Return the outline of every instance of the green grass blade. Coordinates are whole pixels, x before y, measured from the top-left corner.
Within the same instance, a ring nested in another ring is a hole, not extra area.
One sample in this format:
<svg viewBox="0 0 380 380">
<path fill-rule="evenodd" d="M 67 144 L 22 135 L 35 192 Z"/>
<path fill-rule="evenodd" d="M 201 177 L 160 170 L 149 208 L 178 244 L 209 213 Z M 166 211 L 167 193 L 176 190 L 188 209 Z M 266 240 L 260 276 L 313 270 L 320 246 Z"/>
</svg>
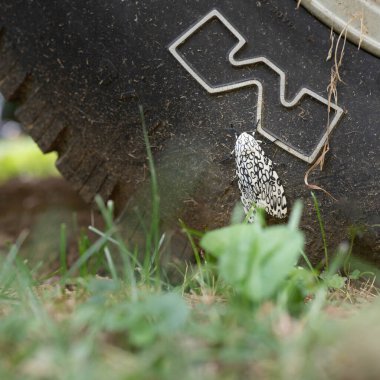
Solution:
<svg viewBox="0 0 380 380">
<path fill-rule="evenodd" d="M 87 262 L 90 258 L 91 257 L 100 250 L 103 245 L 108 242 L 109 237 L 115 232 L 112 228 L 110 231 L 108 231 L 99 239 L 84 252 L 66 273 L 62 280 L 65 281 L 71 276 Z"/>
<path fill-rule="evenodd" d="M 112 277 L 114 280 L 118 280 L 118 277 L 115 265 L 114 264 L 111 253 L 108 247 L 106 246 L 104 249 L 104 251 L 109 269 Z"/>
<path fill-rule="evenodd" d="M 312 191 L 311 194 L 314 202 L 314 206 L 316 210 L 318 222 L 319 222 L 320 229 L 323 242 L 325 261 L 325 265 L 328 270 L 329 264 L 328 250 L 326 236 L 324 227 L 321 215 L 318 201 L 314 193 Z"/>
<path fill-rule="evenodd" d="M 67 271 L 67 228 L 66 224 L 62 223 L 60 227 L 60 243 L 59 247 L 60 263 L 60 271 L 61 275 L 65 275 Z"/>
<path fill-rule="evenodd" d="M 159 206 L 160 202 L 157 177 L 152 153 L 150 145 L 144 115 L 143 108 L 140 104 L 139 109 L 143 132 L 144 140 L 146 147 L 147 154 L 150 173 L 151 183 L 152 207 L 151 226 L 147 238 L 147 252 L 146 252 L 148 263 L 150 260 L 150 255 L 154 254 L 157 249 L 158 251 L 159 237 Z"/>
</svg>

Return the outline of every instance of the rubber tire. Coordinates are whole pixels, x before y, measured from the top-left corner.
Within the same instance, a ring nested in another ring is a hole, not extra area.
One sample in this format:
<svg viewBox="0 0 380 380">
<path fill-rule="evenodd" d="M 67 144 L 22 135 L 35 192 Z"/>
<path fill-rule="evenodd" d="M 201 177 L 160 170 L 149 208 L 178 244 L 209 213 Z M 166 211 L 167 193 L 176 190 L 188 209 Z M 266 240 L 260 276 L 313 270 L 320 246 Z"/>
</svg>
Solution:
<svg viewBox="0 0 380 380">
<path fill-rule="evenodd" d="M 171 42 L 216 6 L 244 35 L 249 44 L 240 55 L 247 57 L 259 53 L 278 63 L 287 75 L 287 91 L 291 99 L 302 86 L 308 86 L 326 97 L 332 64 L 325 60 L 330 44 L 330 30 L 301 8 L 296 10 L 294 1 L 270 1 L 226 0 L 205 2 L 164 0 L 145 2 L 98 0 L 34 0 L 30 1 L 0 0 L 1 51 L 0 56 L 0 89 L 5 98 L 19 103 L 18 118 L 43 152 L 58 151 L 57 168 L 87 202 L 91 202 L 98 193 L 105 199 L 114 199 L 120 214 L 123 209 L 129 224 L 134 217 L 135 205 L 148 205 L 150 190 L 148 164 L 138 105 L 143 105 L 160 183 L 161 205 L 163 228 L 178 232 L 178 217 L 182 218 L 191 227 L 202 230 L 224 225 L 229 221 L 234 205 L 239 201 L 239 193 L 234 176 L 234 161 L 227 159 L 234 147 L 234 136 L 228 130 L 231 122 L 238 131 L 253 129 L 252 109 L 258 93 L 249 89 L 218 96 L 207 94 L 167 50 Z M 332 248 L 348 237 L 350 226 L 360 226 L 364 232 L 356 241 L 355 250 L 371 260 L 379 260 L 380 247 L 378 229 L 372 226 L 379 224 L 379 146 L 377 126 L 380 115 L 380 83 L 379 60 L 347 42 L 341 74 L 344 82 L 338 86 L 339 100 L 347 113 L 330 137 L 330 150 L 323 171 L 312 176 L 312 181 L 333 193 L 337 201 L 317 191 L 329 244 Z M 307 235 L 308 251 L 317 262 L 322 256 L 322 240 L 310 191 L 304 184 L 304 174 L 310 166 L 263 138 L 263 149 L 276 163 L 276 169 L 283 180 L 290 208 L 296 198 L 304 199 L 305 210 L 302 226 Z M 298 125 L 297 134 L 306 145 L 310 136 L 300 129 L 300 113 L 281 113 L 276 109 L 267 116 L 266 124 L 294 135 L 291 128 Z M 265 103 L 268 108 L 278 103 L 278 87 L 272 73 L 259 67 L 257 74 L 266 84 Z M 219 69 L 224 80 L 231 80 L 242 75 L 238 69 L 230 79 L 228 70 L 222 69 L 224 58 L 219 62 L 213 55 L 204 64 L 194 58 L 194 65 L 202 65 L 205 74 L 212 78 Z M 228 52 L 234 39 L 229 38 L 227 47 L 221 33 L 213 45 Z M 196 48 L 211 42 L 200 38 L 186 54 L 191 58 Z"/>
</svg>

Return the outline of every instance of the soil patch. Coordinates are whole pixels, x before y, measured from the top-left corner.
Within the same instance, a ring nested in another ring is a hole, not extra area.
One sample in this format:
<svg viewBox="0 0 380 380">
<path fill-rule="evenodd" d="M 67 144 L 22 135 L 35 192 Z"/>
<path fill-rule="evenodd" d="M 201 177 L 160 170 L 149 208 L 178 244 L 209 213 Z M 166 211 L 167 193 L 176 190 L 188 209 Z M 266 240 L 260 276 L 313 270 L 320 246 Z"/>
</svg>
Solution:
<svg viewBox="0 0 380 380">
<path fill-rule="evenodd" d="M 0 250 L 3 254 L 8 252 L 10 244 L 14 243 L 21 234 L 27 234 L 19 254 L 33 264 L 43 263 L 43 267 L 53 269 L 58 266 L 60 231 L 62 223 L 66 224 L 68 240 L 68 255 L 69 265 L 77 256 L 77 244 L 79 235 L 84 232 L 92 239 L 96 238 L 88 229 L 89 224 L 93 224 L 99 228 L 104 227 L 100 215 L 84 202 L 64 179 L 54 177 L 42 179 L 28 179 L 22 178 L 14 179 L 0 185 Z"/>
</svg>

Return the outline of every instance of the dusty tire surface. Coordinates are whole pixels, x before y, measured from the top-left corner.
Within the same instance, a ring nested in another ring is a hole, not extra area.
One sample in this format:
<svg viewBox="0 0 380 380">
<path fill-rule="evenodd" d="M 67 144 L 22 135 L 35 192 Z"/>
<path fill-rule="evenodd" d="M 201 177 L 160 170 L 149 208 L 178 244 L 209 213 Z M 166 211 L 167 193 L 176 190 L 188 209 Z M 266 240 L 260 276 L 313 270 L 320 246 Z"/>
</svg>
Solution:
<svg viewBox="0 0 380 380">
<path fill-rule="evenodd" d="M 159 180 L 163 228 L 178 231 L 178 217 L 194 228 L 208 229 L 227 224 L 240 195 L 234 176 L 235 163 L 228 158 L 236 140 L 230 130 L 231 123 L 238 132 L 252 130 L 257 116 L 258 86 L 249 86 L 212 93 L 201 84 L 207 83 L 214 87 L 256 80 L 264 86 L 261 120 L 265 130 L 273 136 L 273 141 L 260 135 L 265 153 L 275 162 L 276 170 L 283 182 L 290 209 L 295 199 L 304 199 L 305 210 L 302 226 L 307 235 L 308 250 L 317 261 L 322 255 L 322 241 L 309 189 L 303 181 L 310 164 L 277 145 L 278 140 L 304 156 L 310 156 L 329 123 L 326 104 L 307 96 L 292 106 L 284 107 L 280 100 L 280 80 L 274 66 L 285 74 L 285 97 L 291 101 L 305 87 L 327 100 L 333 60 L 326 61 L 330 46 L 330 30 L 293 1 L 271 1 L 225 0 L 204 2 L 167 0 L 144 2 L 120 1 L 26 0 L 0 0 L 1 49 L 0 54 L 0 89 L 6 98 L 20 103 L 17 115 L 24 127 L 45 153 L 56 149 L 59 155 L 57 168 L 86 201 L 90 202 L 96 194 L 114 199 L 119 210 L 124 210 L 126 220 L 133 220 L 135 205 L 146 205 L 150 190 L 148 165 L 138 106 L 143 105 Z M 380 250 L 378 229 L 379 219 L 379 158 L 380 82 L 379 59 L 347 42 L 340 72 L 343 82 L 338 83 L 338 106 L 344 112 L 329 136 L 330 149 L 322 172 L 314 171 L 308 180 L 331 192 L 336 201 L 322 192 L 317 192 L 331 250 L 346 238 L 349 226 L 359 226 L 363 232 L 356 240 L 355 251 L 378 262 Z M 248 62 L 250 57 L 264 57 L 267 61 L 233 67 L 227 56 L 238 41 L 231 30 L 236 31 L 246 42 L 236 54 L 237 61 Z M 192 31 L 191 27 L 216 8 L 223 19 L 214 17 Z M 187 31 L 187 36 L 177 48 L 182 64 L 168 49 Z M 191 69 L 201 78 L 202 83 L 191 74 Z"/>
</svg>

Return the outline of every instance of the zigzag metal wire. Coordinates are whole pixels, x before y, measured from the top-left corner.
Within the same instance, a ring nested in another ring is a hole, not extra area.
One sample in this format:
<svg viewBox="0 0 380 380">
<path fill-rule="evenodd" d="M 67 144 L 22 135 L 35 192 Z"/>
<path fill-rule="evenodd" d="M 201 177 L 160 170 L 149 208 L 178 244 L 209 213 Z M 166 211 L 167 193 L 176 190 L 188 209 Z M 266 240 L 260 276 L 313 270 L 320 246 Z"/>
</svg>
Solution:
<svg viewBox="0 0 380 380">
<path fill-rule="evenodd" d="M 169 50 L 173 55 L 198 83 L 211 94 L 227 92 L 250 86 L 256 86 L 258 89 L 258 95 L 256 117 L 258 124 L 257 128 L 258 132 L 277 145 L 291 154 L 311 164 L 316 158 L 332 130 L 337 124 L 343 113 L 343 109 L 337 105 L 332 103 L 315 92 L 306 88 L 302 88 L 291 101 L 287 101 L 285 97 L 286 75 L 278 66 L 265 57 L 258 57 L 242 60 L 236 60 L 235 56 L 242 47 L 247 42 L 238 31 L 217 9 L 213 9 L 193 26 L 180 36 L 169 46 Z M 282 105 L 288 109 L 296 105 L 304 95 L 308 95 L 329 107 L 335 111 L 335 115 L 326 129 L 324 134 L 310 156 L 306 155 L 273 136 L 262 128 L 261 122 L 262 118 L 263 88 L 261 82 L 254 80 L 248 80 L 225 85 L 212 86 L 203 79 L 176 50 L 182 44 L 203 25 L 214 18 L 216 18 L 223 23 L 236 38 L 238 42 L 233 48 L 229 54 L 228 58 L 231 65 L 236 66 L 242 66 L 255 64 L 261 62 L 268 66 L 280 76 L 280 100 Z"/>
</svg>

